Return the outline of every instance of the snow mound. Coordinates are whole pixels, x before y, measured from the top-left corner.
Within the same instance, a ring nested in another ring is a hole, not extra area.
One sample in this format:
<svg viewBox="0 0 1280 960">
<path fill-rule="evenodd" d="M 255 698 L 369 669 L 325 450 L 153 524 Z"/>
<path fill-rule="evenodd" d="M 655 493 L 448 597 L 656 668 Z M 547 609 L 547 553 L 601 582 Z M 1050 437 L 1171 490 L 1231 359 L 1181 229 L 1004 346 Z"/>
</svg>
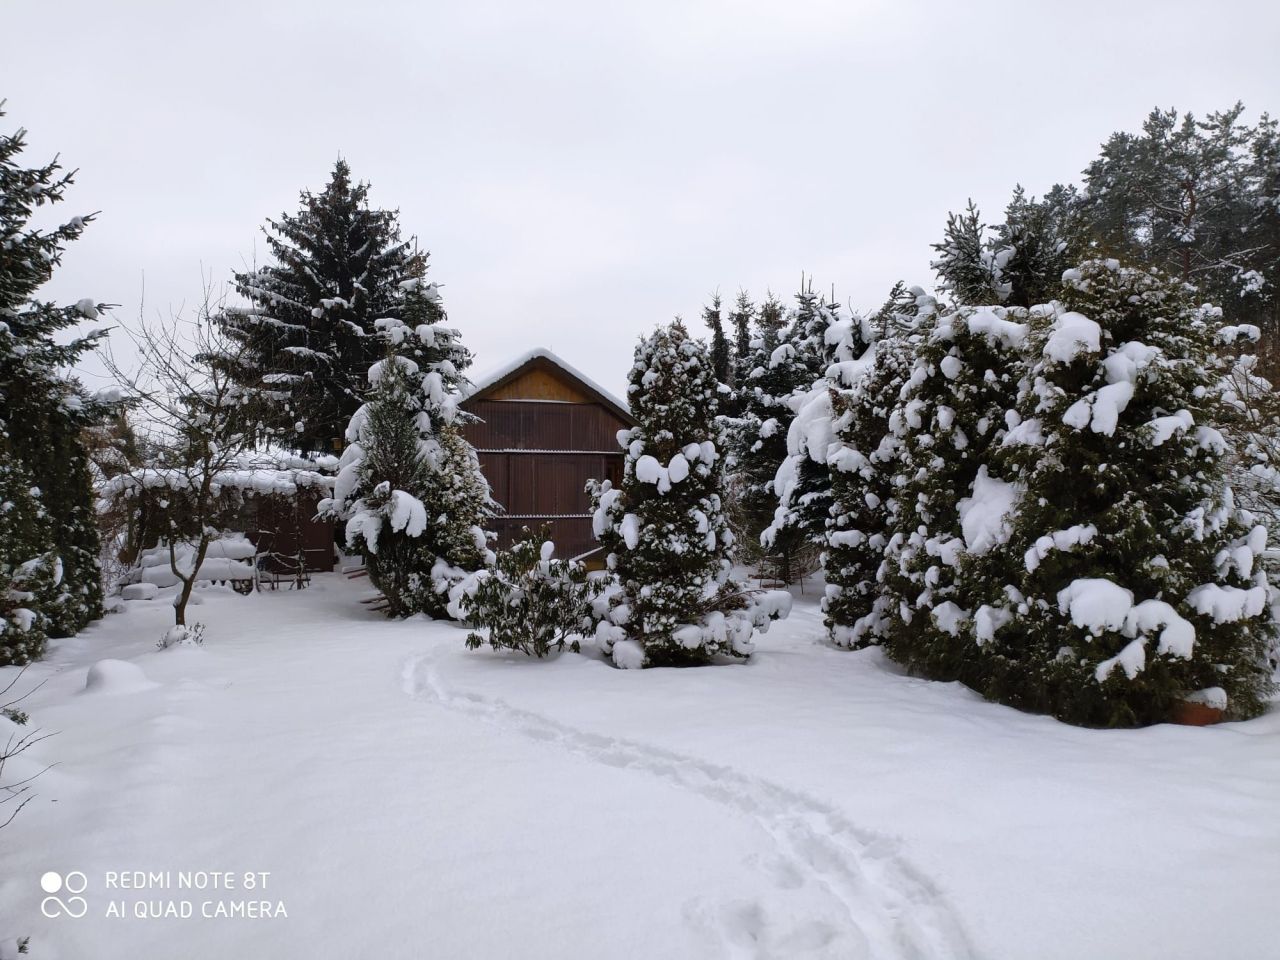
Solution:
<svg viewBox="0 0 1280 960">
<path fill-rule="evenodd" d="M 124 600 L 150 600 L 155 598 L 158 592 L 158 587 L 155 583 L 149 582 L 139 582 L 141 583 L 128 584 L 123 587 L 121 591 L 121 595 Z"/>
<path fill-rule="evenodd" d="M 142 669 L 132 662 L 114 659 L 105 659 L 96 662 L 87 671 L 84 689 L 84 693 L 108 694 L 112 695 L 132 693 L 153 688 L 158 685 L 148 679 Z"/>
</svg>

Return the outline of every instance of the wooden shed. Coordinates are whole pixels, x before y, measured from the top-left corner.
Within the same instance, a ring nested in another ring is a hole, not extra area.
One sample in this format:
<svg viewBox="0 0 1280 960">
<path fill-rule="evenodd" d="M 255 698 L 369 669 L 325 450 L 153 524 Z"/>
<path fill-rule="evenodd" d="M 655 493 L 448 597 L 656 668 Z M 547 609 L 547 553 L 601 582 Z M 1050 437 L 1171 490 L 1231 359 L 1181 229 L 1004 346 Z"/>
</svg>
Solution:
<svg viewBox="0 0 1280 960">
<path fill-rule="evenodd" d="M 511 542 L 523 526 L 535 529 L 548 525 L 560 558 L 586 557 L 598 548 L 592 532 L 590 499 L 584 488 L 589 479 L 608 480 L 619 486 L 623 472 L 624 456 L 617 439 L 617 432 L 635 424 L 624 402 L 616 398 L 548 350 L 540 349 L 523 356 L 477 383 L 460 406 L 480 419 L 464 426 L 464 435 L 476 450 L 495 499 L 506 511 L 493 524 L 501 547 Z"/>
</svg>

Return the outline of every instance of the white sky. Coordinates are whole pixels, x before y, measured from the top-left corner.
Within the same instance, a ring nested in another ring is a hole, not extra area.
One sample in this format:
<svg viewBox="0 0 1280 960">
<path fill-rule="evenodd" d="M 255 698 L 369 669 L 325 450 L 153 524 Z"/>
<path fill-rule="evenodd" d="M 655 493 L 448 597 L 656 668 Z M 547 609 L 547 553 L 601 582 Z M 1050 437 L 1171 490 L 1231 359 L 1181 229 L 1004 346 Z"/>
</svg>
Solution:
<svg viewBox="0 0 1280 960">
<path fill-rule="evenodd" d="M 220 281 L 265 248 L 258 231 L 265 218 L 296 209 L 299 189 L 322 187 L 339 152 L 432 254 L 432 273 L 481 373 L 532 347 L 547 346 L 616 392 L 621 392 L 637 334 L 680 313 L 700 332 L 697 314 L 712 290 L 793 293 L 804 270 L 855 307 L 877 306 L 895 279 L 928 284 L 929 244 L 939 238 L 946 214 L 973 197 L 993 220 L 1019 180 L 1033 193 L 1074 179 L 1114 129 L 1136 130 L 1155 104 L 1203 113 L 1244 99 L 1251 117 L 1280 109 L 1280 4 L 1273 2 L 896 2 L 657 0 L 639 3 L 218 0 L 210 5 L 157 0 L 0 0 L 0 98 L 8 98 L 5 128 L 28 127 L 32 164 L 57 151 L 80 172 L 63 215 L 101 210 L 101 217 L 69 252 L 47 296 L 116 302 L 120 319 L 136 318 L 145 274 L 147 312 L 164 314 L 199 301 L 202 269 Z"/>
</svg>

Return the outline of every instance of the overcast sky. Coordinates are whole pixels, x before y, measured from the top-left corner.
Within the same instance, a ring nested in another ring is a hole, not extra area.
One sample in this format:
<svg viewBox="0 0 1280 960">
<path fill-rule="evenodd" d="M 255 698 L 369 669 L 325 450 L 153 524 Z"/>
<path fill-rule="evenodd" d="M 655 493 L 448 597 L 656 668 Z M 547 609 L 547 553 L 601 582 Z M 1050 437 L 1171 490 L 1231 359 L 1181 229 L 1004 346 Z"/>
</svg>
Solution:
<svg viewBox="0 0 1280 960">
<path fill-rule="evenodd" d="M 55 152 L 81 171 L 63 213 L 101 211 L 101 217 L 68 253 L 48 295 L 118 302 L 120 319 L 136 318 L 145 275 L 146 310 L 164 314 L 199 301 L 202 269 L 219 282 L 265 249 L 258 229 L 266 217 L 295 209 L 300 188 L 322 188 L 339 153 L 431 253 L 432 273 L 481 373 L 536 345 L 550 348 L 620 393 L 637 334 L 680 313 L 693 324 L 711 291 L 792 294 L 804 270 L 855 307 L 876 306 L 895 279 L 929 284 L 929 244 L 939 237 L 946 213 L 973 198 L 994 218 L 1017 181 L 1038 195 L 1055 182 L 1074 180 L 1110 131 L 1137 128 L 1153 105 L 1205 112 L 1244 99 L 1250 115 L 1280 111 L 1280 3 L 1258 2 L 893 2 L 656 0 L 640 3 L 219 0 L 211 5 L 157 0 L 0 0 L 0 98 L 8 98 L 5 128 L 28 127 L 32 164 Z"/>
</svg>

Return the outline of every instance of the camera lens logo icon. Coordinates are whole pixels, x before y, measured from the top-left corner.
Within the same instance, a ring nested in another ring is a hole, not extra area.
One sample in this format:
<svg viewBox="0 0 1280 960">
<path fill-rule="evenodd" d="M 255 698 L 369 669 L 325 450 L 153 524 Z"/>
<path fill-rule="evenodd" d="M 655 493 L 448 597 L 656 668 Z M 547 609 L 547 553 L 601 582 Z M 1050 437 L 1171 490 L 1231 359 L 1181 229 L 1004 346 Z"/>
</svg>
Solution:
<svg viewBox="0 0 1280 960">
<path fill-rule="evenodd" d="M 81 871 L 70 871 L 65 876 L 50 870 L 40 877 L 40 886 L 47 895 L 41 902 L 41 911 L 46 918 L 53 918 L 65 915 L 77 919 L 83 917 L 87 912 L 87 901 L 79 895 L 87 888 L 87 876 Z M 60 893 L 70 894 L 64 898 Z"/>
</svg>

